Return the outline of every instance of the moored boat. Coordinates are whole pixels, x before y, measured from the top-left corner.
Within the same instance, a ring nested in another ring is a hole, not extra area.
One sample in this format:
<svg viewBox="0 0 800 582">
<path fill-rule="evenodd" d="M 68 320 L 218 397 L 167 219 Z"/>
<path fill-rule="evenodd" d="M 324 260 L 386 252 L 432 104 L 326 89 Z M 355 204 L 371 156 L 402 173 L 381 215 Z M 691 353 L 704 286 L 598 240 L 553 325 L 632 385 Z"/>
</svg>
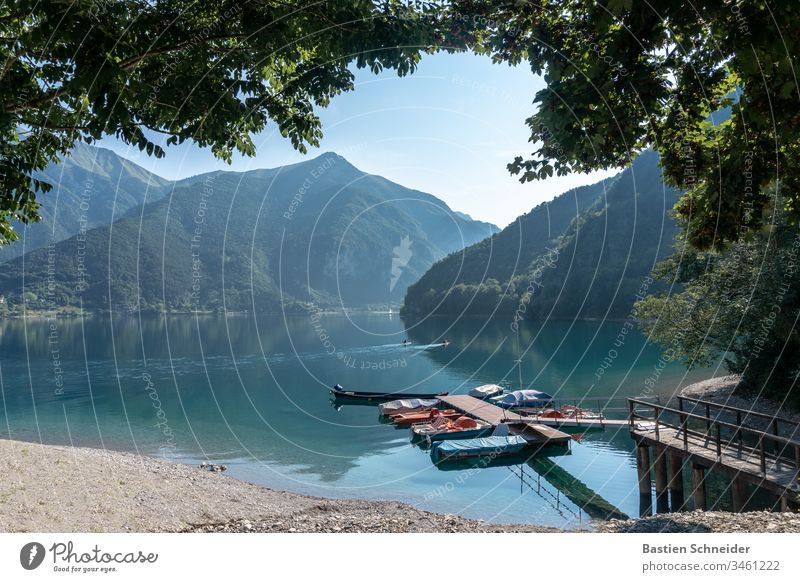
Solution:
<svg viewBox="0 0 800 582">
<path fill-rule="evenodd" d="M 394 414 L 398 414 L 416 412 L 433 408 L 440 402 L 438 399 L 418 399 L 405 399 L 389 401 L 378 405 L 379 411 L 383 416 L 389 416 Z"/>
<path fill-rule="evenodd" d="M 519 390 L 508 393 L 496 398 L 491 399 L 492 403 L 502 408 L 508 409 L 531 408 L 542 408 L 552 403 L 553 397 L 547 393 L 532 389 L 530 390 Z"/>
<path fill-rule="evenodd" d="M 494 427 L 489 423 L 466 416 L 462 416 L 454 420 L 448 419 L 444 417 L 438 417 L 432 423 L 419 424 L 412 426 L 411 430 L 412 434 L 412 438 L 425 438 L 432 442 L 442 440 L 453 439 L 476 438 L 490 435 Z"/>
<path fill-rule="evenodd" d="M 565 405 L 558 409 L 549 408 L 544 410 L 538 409 L 535 414 L 538 418 L 561 420 L 559 419 L 570 420 L 599 420 L 603 419 L 603 414 L 592 411 L 583 409 L 573 405 Z"/>
<path fill-rule="evenodd" d="M 446 396 L 448 392 L 434 393 L 417 393 L 403 392 L 393 393 L 381 392 L 353 391 L 345 390 L 341 385 L 337 384 L 329 390 L 335 398 L 345 400 L 349 399 L 373 402 L 385 402 L 402 399 L 434 399 L 440 396 Z"/>
<path fill-rule="evenodd" d="M 426 411 L 414 412 L 402 414 L 398 414 L 390 416 L 391 421 L 399 426 L 409 426 L 416 423 L 423 423 L 432 422 L 438 418 L 443 417 L 446 419 L 454 419 L 459 417 L 463 414 L 453 409 L 441 410 L 436 407 Z"/>
<path fill-rule="evenodd" d="M 515 435 L 507 436 L 492 436 L 460 440 L 450 440 L 438 441 L 433 444 L 431 451 L 431 457 L 434 463 L 447 460 L 457 460 L 470 458 L 483 457 L 493 459 L 505 456 L 511 456 L 519 454 L 532 445 L 525 438 Z"/>
<path fill-rule="evenodd" d="M 487 384 L 476 387 L 469 391 L 468 395 L 481 399 L 486 399 L 499 396 L 503 394 L 504 390 L 501 386 L 494 384 Z"/>
</svg>

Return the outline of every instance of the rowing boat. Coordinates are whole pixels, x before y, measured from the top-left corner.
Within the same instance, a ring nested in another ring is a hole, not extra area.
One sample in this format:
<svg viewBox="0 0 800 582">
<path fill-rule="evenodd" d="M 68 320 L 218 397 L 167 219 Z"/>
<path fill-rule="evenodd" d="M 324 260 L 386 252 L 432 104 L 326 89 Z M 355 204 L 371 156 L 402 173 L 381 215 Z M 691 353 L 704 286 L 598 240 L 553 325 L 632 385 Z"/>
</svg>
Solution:
<svg viewBox="0 0 800 582">
<path fill-rule="evenodd" d="M 383 402 L 401 399 L 433 399 L 449 394 L 444 392 L 434 394 L 428 393 L 419 393 L 401 392 L 395 393 L 377 392 L 353 391 L 345 390 L 341 385 L 337 384 L 329 391 L 335 398 L 345 400 L 357 400 L 373 402 Z"/>
</svg>

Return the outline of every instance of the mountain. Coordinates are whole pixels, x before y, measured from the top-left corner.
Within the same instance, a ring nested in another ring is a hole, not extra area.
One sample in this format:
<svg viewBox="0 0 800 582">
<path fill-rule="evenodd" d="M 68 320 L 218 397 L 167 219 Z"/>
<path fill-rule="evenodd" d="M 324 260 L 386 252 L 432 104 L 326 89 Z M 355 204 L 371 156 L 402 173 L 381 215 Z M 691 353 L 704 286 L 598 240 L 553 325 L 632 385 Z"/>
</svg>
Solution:
<svg viewBox="0 0 800 582">
<path fill-rule="evenodd" d="M 569 191 L 523 215 L 499 233 L 438 262 L 408 289 L 402 312 L 416 319 L 432 313 L 445 315 L 505 313 L 511 318 L 582 318 L 627 317 L 638 292 L 656 290 L 656 284 L 647 278 L 656 262 L 672 251 L 677 228 L 669 212 L 679 197 L 679 192 L 664 185 L 656 153 L 646 150 L 623 172 L 603 182 Z"/>
<path fill-rule="evenodd" d="M 0 276 L 0 292 L 18 303 L 24 289 L 30 307 L 79 305 L 89 308 L 263 310 L 307 308 L 309 302 L 322 307 L 355 307 L 400 304 L 407 287 L 438 260 L 497 231 L 496 226 L 463 218 L 434 196 L 400 186 L 381 177 L 363 173 L 337 154 L 324 154 L 318 158 L 284 167 L 243 172 L 213 172 L 174 183 L 169 196 L 131 210 L 121 219 L 8 262 Z"/>
<path fill-rule="evenodd" d="M 39 195 L 41 221 L 24 227 L 20 230 L 21 240 L 0 249 L 0 263 L 4 263 L 25 253 L 63 240 L 93 227 L 109 224 L 124 215 L 128 210 L 145 202 L 157 200 L 166 194 L 170 182 L 152 173 L 106 149 L 91 146 L 78 142 L 70 154 L 59 163 L 50 165 L 34 176 L 53 185 L 53 189 L 48 193 Z"/>
</svg>

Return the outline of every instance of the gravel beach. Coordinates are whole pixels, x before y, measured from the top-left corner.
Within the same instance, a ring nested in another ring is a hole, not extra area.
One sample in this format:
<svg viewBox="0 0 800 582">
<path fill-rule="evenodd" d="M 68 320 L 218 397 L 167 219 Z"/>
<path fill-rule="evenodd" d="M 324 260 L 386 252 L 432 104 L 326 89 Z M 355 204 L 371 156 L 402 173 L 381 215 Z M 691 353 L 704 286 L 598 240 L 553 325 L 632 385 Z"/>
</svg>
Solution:
<svg viewBox="0 0 800 582">
<path fill-rule="evenodd" d="M 562 530 L 538 526 L 490 524 L 457 516 L 429 513 L 399 502 L 327 499 L 268 489 L 200 468 L 133 454 L 86 448 L 55 446 L 0 439 L 0 532 L 543 532 L 557 532 Z M 800 532 L 800 514 L 758 512 L 739 514 L 716 512 L 690 512 L 592 524 L 599 532 Z M 723 401 L 736 406 L 773 413 L 781 407 L 766 400 L 755 403 L 730 395 L 738 379 L 731 376 L 704 381 L 685 388 L 683 394 Z M 782 417 L 793 415 L 780 409 Z"/>
<path fill-rule="evenodd" d="M 406 504 L 391 502 L 325 499 L 269 489 L 195 467 L 132 454 L 4 440 L 0 440 L 0 518 L 0 532 L 233 532 L 541 532 L 558 530 L 536 526 L 487 524 L 479 521 L 421 511 Z"/>
</svg>

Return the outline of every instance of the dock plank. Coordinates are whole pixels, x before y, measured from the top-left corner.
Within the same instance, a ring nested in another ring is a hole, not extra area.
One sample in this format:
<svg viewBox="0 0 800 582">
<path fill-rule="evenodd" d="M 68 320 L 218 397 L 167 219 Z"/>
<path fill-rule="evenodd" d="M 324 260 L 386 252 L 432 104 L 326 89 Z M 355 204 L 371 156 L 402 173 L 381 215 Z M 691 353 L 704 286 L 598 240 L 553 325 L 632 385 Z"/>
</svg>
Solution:
<svg viewBox="0 0 800 582">
<path fill-rule="evenodd" d="M 506 410 L 493 404 L 468 395 L 449 395 L 439 397 L 440 401 L 452 408 L 495 426 L 505 423 L 517 423 L 526 424 L 526 434 L 535 434 L 544 442 L 556 444 L 569 441 L 571 436 L 554 428 L 534 421 L 529 417 L 524 417 L 520 415 Z"/>
</svg>

